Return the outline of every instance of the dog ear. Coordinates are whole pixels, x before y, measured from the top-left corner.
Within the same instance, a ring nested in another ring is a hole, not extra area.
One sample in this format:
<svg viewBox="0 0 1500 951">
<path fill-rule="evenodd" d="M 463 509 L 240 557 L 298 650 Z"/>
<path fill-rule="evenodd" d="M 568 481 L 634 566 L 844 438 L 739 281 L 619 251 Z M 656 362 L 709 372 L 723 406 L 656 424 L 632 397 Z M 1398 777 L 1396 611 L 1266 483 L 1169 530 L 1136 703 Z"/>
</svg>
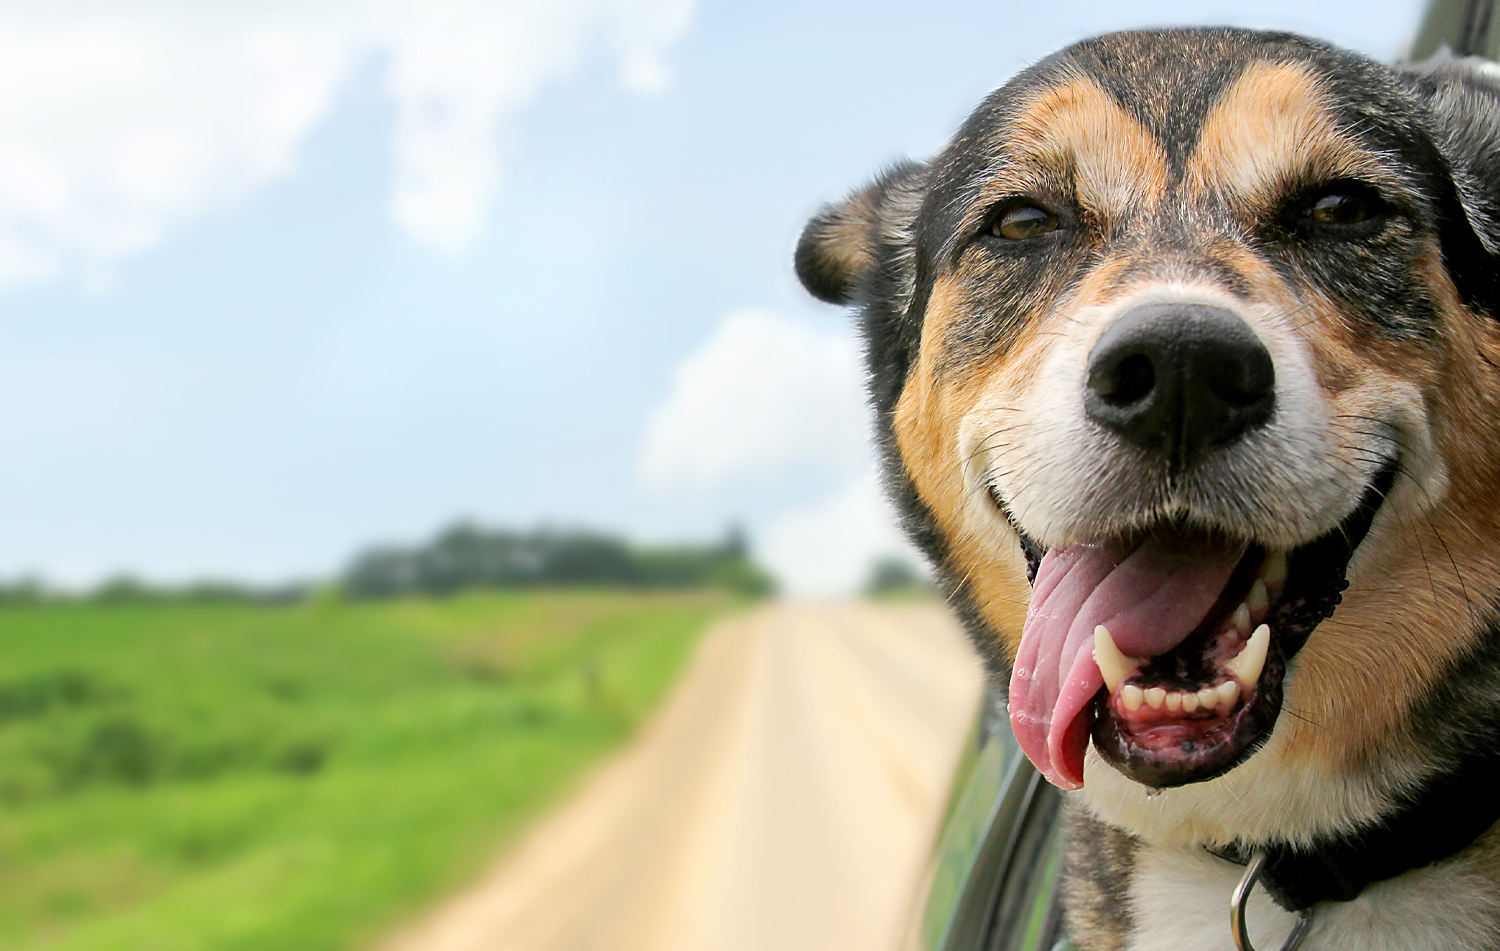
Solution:
<svg viewBox="0 0 1500 951">
<path fill-rule="evenodd" d="M 1426 106 L 1436 143 L 1448 164 L 1454 191 L 1451 201 L 1458 206 L 1446 212 L 1442 227 L 1445 258 L 1463 296 L 1494 316 L 1500 317 L 1500 66 L 1477 57 L 1457 58 L 1445 49 L 1424 62 L 1406 67 L 1408 83 Z"/>
<path fill-rule="evenodd" d="M 921 200 L 921 189 L 926 177 L 926 166 L 905 162 L 890 169 L 841 203 L 827 205 L 805 226 L 795 252 L 795 270 L 804 287 L 817 298 L 830 303 L 845 304 L 865 297 L 861 289 L 866 285 L 884 249 L 897 250 L 910 244 L 912 223 Z"/>
</svg>

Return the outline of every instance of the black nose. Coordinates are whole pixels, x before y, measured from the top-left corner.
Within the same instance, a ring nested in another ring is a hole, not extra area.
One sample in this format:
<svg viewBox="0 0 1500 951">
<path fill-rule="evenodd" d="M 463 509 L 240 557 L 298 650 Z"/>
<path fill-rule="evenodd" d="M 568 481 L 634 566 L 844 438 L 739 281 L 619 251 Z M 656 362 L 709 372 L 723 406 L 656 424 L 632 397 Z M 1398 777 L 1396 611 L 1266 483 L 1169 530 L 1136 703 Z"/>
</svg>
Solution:
<svg viewBox="0 0 1500 951">
<path fill-rule="evenodd" d="M 1274 405 L 1274 368 L 1269 353 L 1249 326 L 1227 309 L 1198 304 L 1166 303 L 1137 306 L 1121 316 L 1102 334 L 1089 357 L 1085 402 L 1088 415 L 1135 446 L 1164 458 L 1174 470 L 1190 465 L 1214 448 L 1222 446 L 1269 419 Z"/>
</svg>

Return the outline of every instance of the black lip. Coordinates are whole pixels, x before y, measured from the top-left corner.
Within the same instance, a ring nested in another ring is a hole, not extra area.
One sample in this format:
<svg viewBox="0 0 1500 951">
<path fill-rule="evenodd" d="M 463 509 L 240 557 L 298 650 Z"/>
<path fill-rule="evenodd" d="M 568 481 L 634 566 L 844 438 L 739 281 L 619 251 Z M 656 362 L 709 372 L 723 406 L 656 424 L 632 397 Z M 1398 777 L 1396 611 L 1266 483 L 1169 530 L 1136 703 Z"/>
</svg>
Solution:
<svg viewBox="0 0 1500 951">
<path fill-rule="evenodd" d="M 1288 667 L 1316 627 L 1335 612 L 1348 585 L 1347 570 L 1353 555 L 1368 534 L 1400 470 L 1399 460 L 1391 460 L 1370 482 L 1353 511 L 1331 531 L 1289 553 L 1287 587 L 1267 619 L 1274 633 L 1267 660 L 1253 694 L 1231 715 L 1229 724 L 1215 742 L 1199 744 L 1189 755 L 1179 751 L 1169 758 L 1140 747 L 1109 710 L 1104 689 L 1095 699 L 1094 744 L 1106 761 L 1129 778 L 1153 788 L 1166 788 L 1214 779 L 1241 764 L 1265 744 L 1278 722 L 1283 702 L 1283 684 Z M 997 496 L 995 501 L 1017 532 L 1027 560 L 1028 578 L 1032 583 L 1046 549 L 1025 533 Z"/>
</svg>

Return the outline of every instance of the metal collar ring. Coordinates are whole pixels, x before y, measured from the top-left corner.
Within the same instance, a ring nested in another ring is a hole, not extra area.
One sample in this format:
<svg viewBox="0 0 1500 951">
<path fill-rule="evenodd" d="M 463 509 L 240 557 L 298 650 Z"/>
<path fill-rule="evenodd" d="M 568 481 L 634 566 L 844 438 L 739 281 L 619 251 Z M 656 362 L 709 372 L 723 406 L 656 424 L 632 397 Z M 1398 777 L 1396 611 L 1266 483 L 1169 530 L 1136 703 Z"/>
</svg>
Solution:
<svg viewBox="0 0 1500 951">
<path fill-rule="evenodd" d="M 1250 895 L 1261 875 L 1267 859 L 1265 852 L 1254 852 L 1243 876 L 1232 894 L 1230 912 L 1230 925 L 1236 951 L 1255 951 L 1248 934 L 1247 907 Z M 1311 924 L 1311 909 L 1301 912 L 1287 939 L 1281 946 L 1280 951 L 1296 951 L 1301 945 Z"/>
</svg>

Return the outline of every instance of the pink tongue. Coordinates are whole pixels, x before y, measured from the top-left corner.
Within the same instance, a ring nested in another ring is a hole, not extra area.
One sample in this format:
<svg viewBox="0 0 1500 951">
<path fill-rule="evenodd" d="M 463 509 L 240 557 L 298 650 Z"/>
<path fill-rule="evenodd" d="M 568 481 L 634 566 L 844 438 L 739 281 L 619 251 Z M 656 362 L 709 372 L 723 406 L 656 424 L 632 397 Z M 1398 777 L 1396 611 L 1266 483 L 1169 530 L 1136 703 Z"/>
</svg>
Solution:
<svg viewBox="0 0 1500 951">
<path fill-rule="evenodd" d="M 1164 543 L 1153 536 L 1131 551 L 1117 545 L 1086 543 L 1048 552 L 1040 563 L 1010 685 L 1009 706 L 1012 727 L 1022 749 L 1050 782 L 1067 789 L 1083 785 L 1083 764 L 1091 730 L 1090 701 L 1104 684 L 1092 653 L 1095 626 L 1104 624 L 1124 655 L 1145 659 L 1165 653 L 1180 645 L 1205 617 L 1222 592 L 1246 548 L 1230 550 L 1200 544 Z"/>
</svg>

